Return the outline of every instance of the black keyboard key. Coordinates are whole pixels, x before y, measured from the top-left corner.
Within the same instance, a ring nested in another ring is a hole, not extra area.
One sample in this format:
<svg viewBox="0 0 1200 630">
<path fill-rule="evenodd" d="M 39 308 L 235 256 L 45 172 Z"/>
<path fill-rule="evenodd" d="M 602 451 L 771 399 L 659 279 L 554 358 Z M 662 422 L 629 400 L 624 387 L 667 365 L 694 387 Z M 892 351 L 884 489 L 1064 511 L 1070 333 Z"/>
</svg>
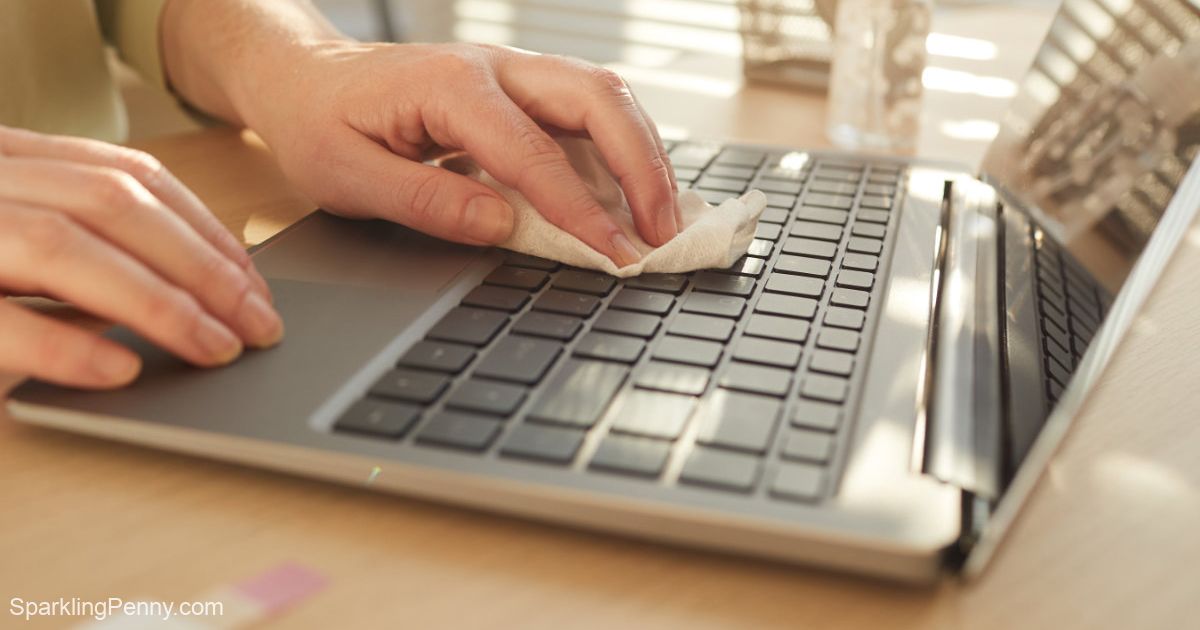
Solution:
<svg viewBox="0 0 1200 630">
<path fill-rule="evenodd" d="M 718 152 L 719 148 L 708 145 L 681 143 L 668 153 L 671 163 L 676 168 L 691 168 L 702 170 L 711 162 Z"/>
<path fill-rule="evenodd" d="M 813 351 L 812 358 L 809 364 L 809 370 L 839 376 L 850 377 L 854 364 L 854 355 L 837 351 L 817 349 Z"/>
<path fill-rule="evenodd" d="M 575 347 L 574 355 L 579 357 L 610 361 L 629 364 L 636 362 L 645 348 L 645 342 L 635 338 L 598 332 L 589 332 L 582 337 Z"/>
<path fill-rule="evenodd" d="M 840 242 L 842 236 L 843 228 L 837 225 L 826 223 L 819 223 L 808 221 L 797 221 L 792 224 L 790 231 L 790 235 L 799 237 L 836 242 Z"/>
<path fill-rule="evenodd" d="M 795 402 L 790 415 L 790 423 L 796 427 L 831 432 L 836 431 L 840 424 L 841 416 L 841 409 L 837 406 L 822 402 L 801 400 Z"/>
<path fill-rule="evenodd" d="M 693 189 L 706 203 L 715 206 L 719 206 L 726 201 L 736 197 L 736 195 L 727 191 L 704 189 Z"/>
<path fill-rule="evenodd" d="M 567 464 L 573 460 L 585 436 L 584 431 L 563 427 L 546 426 L 524 423 L 514 427 L 502 444 L 500 451 L 503 456 L 562 464 Z"/>
<path fill-rule="evenodd" d="M 1044 333 L 1064 348 L 1070 348 L 1070 339 L 1066 332 L 1051 320 L 1043 316 L 1042 321 L 1042 326 Z"/>
<path fill-rule="evenodd" d="M 549 381 L 539 397 L 533 404 L 528 414 L 529 419 L 544 422 L 589 427 L 595 424 L 627 377 L 629 370 L 625 365 L 596 361 L 583 361 L 569 358 Z"/>
<path fill-rule="evenodd" d="M 494 415 L 507 416 L 514 414 L 525 399 L 526 391 L 523 387 L 477 379 L 469 379 L 460 384 L 448 397 L 446 403 L 448 407 Z"/>
<path fill-rule="evenodd" d="M 1052 379 L 1057 383 L 1063 386 L 1067 384 L 1070 379 L 1071 373 L 1065 367 L 1061 365 L 1054 359 L 1047 357 L 1045 363 L 1047 371 L 1047 376 Z"/>
<path fill-rule="evenodd" d="M 454 342 L 475 346 L 483 346 L 492 340 L 509 319 L 505 314 L 494 311 L 468 307 L 456 307 L 447 313 L 428 333 L 428 338 Z"/>
<path fill-rule="evenodd" d="M 775 339 L 803 344 L 807 338 L 810 326 L 806 321 L 756 313 L 750 316 L 744 331 L 745 335 Z"/>
<path fill-rule="evenodd" d="M 475 288 L 463 298 L 462 303 L 467 306 L 472 306 L 509 312 L 515 312 L 521 309 L 529 299 L 529 294 L 523 290 L 496 286 L 484 285 Z"/>
<path fill-rule="evenodd" d="M 537 291 L 545 284 L 549 277 L 547 273 L 537 270 L 505 265 L 497 268 L 483 280 L 484 284 L 493 285 L 525 290 L 529 292 Z"/>
<path fill-rule="evenodd" d="M 1074 362 L 1072 353 L 1067 349 L 1063 347 L 1050 336 L 1043 336 L 1043 345 L 1047 355 L 1065 367 L 1069 367 L 1073 366 Z"/>
<path fill-rule="evenodd" d="M 674 298 L 670 295 L 628 288 L 622 288 L 613 299 L 610 304 L 611 308 L 641 312 L 657 315 L 665 315 L 670 311 L 674 303 Z"/>
<path fill-rule="evenodd" d="M 760 224 L 777 224 L 781 225 L 787 223 L 791 216 L 790 209 L 786 209 L 774 207 L 766 207 L 759 217 Z"/>
<path fill-rule="evenodd" d="M 749 180 L 754 176 L 755 169 L 751 167 L 720 164 L 714 164 L 705 171 L 706 175 L 717 177 L 724 177 L 736 179 Z"/>
<path fill-rule="evenodd" d="M 837 307 L 831 306 L 826 310 L 824 318 L 824 323 L 829 326 L 848 329 L 856 331 L 861 331 L 865 322 L 865 315 L 864 311 L 842 307 Z"/>
<path fill-rule="evenodd" d="M 748 179 L 737 179 L 711 176 L 706 174 L 702 176 L 695 182 L 694 187 L 702 189 L 723 191 L 731 193 L 739 194 L 746 190 L 748 183 Z"/>
<path fill-rule="evenodd" d="M 369 399 L 356 401 L 335 423 L 335 430 L 394 439 L 402 437 L 414 424 L 420 413 L 420 408 L 409 404 Z"/>
<path fill-rule="evenodd" d="M 621 435 L 607 435 L 599 444 L 589 464 L 590 468 L 648 477 L 656 477 L 661 474 L 670 452 L 670 443 L 659 440 Z"/>
<path fill-rule="evenodd" d="M 813 502 L 820 498 L 822 493 L 824 473 L 819 466 L 802 463 L 791 463 L 785 462 L 780 464 L 776 471 L 775 478 L 771 485 L 770 492 L 774 496 L 786 499 L 807 502 Z"/>
<path fill-rule="evenodd" d="M 685 298 L 681 307 L 684 312 L 738 319 L 745 310 L 746 300 L 740 297 L 699 292 L 693 292 Z"/>
<path fill-rule="evenodd" d="M 656 316 L 626 311 L 608 309 L 599 316 L 593 324 L 592 329 L 598 331 L 627 335 L 644 339 L 650 339 L 657 331 L 661 320 Z"/>
<path fill-rule="evenodd" d="M 825 328 L 819 333 L 817 341 L 817 346 L 821 348 L 851 352 L 857 352 L 860 341 L 860 337 L 859 333 L 847 330 L 843 330 L 830 328 Z"/>
<path fill-rule="evenodd" d="M 771 207 L 789 210 L 795 205 L 797 199 L 797 195 L 768 192 L 764 192 L 768 207 Z"/>
<path fill-rule="evenodd" d="M 697 399 L 692 396 L 640 389 L 633 389 L 625 392 L 618 399 L 617 407 L 613 413 L 612 431 L 671 440 L 678 438 L 694 410 Z"/>
<path fill-rule="evenodd" d="M 801 221 L 830 224 L 836 227 L 845 225 L 849 219 L 849 213 L 845 211 L 822 208 L 802 207 L 796 213 L 797 220 Z"/>
<path fill-rule="evenodd" d="M 781 402 L 777 399 L 722 390 L 718 390 L 703 403 L 697 418 L 698 425 L 697 442 L 705 445 L 764 454 L 773 440 L 782 408 Z"/>
<path fill-rule="evenodd" d="M 754 168 L 761 164 L 765 158 L 765 154 L 760 151 L 746 149 L 732 148 L 725 148 L 717 157 L 715 163 L 717 164 L 743 166 L 747 167 Z"/>
<path fill-rule="evenodd" d="M 746 256 L 757 258 L 770 258 L 774 251 L 774 243 L 770 241 L 762 239 L 753 239 L 748 247 Z"/>
<path fill-rule="evenodd" d="M 823 279 L 795 275 L 781 274 L 775 274 L 769 277 L 765 286 L 765 290 L 775 293 L 780 293 L 805 297 L 819 298 L 823 293 L 825 284 Z"/>
<path fill-rule="evenodd" d="M 447 387 L 449 379 L 443 375 L 402 368 L 397 368 L 385 373 L 372 387 L 369 392 L 372 396 L 392 398 L 422 404 L 428 404 L 437 399 Z"/>
<path fill-rule="evenodd" d="M 511 336 L 501 339 L 479 364 L 474 372 L 476 376 L 531 385 L 538 383 L 562 351 L 562 346 L 554 341 L 518 336 Z"/>
<path fill-rule="evenodd" d="M 810 373 L 805 376 L 800 392 L 803 397 L 810 399 L 840 404 L 844 402 L 847 394 L 848 386 L 847 380 L 843 378 Z"/>
<path fill-rule="evenodd" d="M 666 363 L 651 361 L 641 367 L 634 377 L 634 385 L 640 388 L 658 390 L 698 396 L 704 392 L 710 379 L 710 372 L 706 369 Z"/>
<path fill-rule="evenodd" d="M 785 368 L 794 368 L 798 365 L 802 347 L 797 344 L 775 340 L 744 336 L 738 340 L 734 346 L 732 353 L 734 359 L 741 361 Z"/>
<path fill-rule="evenodd" d="M 859 205 L 864 208 L 888 210 L 892 208 L 892 198 L 888 196 L 865 194 L 859 199 Z"/>
<path fill-rule="evenodd" d="M 680 474 L 680 481 L 687 484 L 699 485 L 742 492 L 749 492 L 757 482 L 760 472 L 760 464 L 757 457 L 702 447 L 695 447 L 687 459 Z"/>
<path fill-rule="evenodd" d="M 815 316 L 818 305 L 817 301 L 813 299 L 779 294 L 763 293 L 754 307 L 756 312 L 766 313 L 810 320 Z"/>
<path fill-rule="evenodd" d="M 754 279 L 750 277 L 705 271 L 697 273 L 693 280 L 694 290 L 712 293 L 717 293 L 748 298 L 753 292 L 756 285 Z"/>
<path fill-rule="evenodd" d="M 825 463 L 831 458 L 833 450 L 833 437 L 826 433 L 799 429 L 788 430 L 780 455 L 787 459 L 807 461 L 815 463 Z"/>
<path fill-rule="evenodd" d="M 499 433 L 501 422 L 492 418 L 451 411 L 443 411 L 433 415 L 417 433 L 416 439 L 417 443 L 449 447 L 473 451 L 484 451 Z"/>
<path fill-rule="evenodd" d="M 823 193 L 814 193 L 810 192 L 804 196 L 804 205 L 829 208 L 840 210 L 849 210 L 853 205 L 854 200 L 852 196 Z"/>
<path fill-rule="evenodd" d="M 886 231 L 886 226 L 877 224 L 867 223 L 855 223 L 851 229 L 851 233 L 856 236 L 866 237 L 880 239 L 884 238 Z"/>
<path fill-rule="evenodd" d="M 738 362 L 731 362 L 726 368 L 719 381 L 721 387 L 747 392 L 779 397 L 786 396 L 791 380 L 791 372 L 784 370 L 759 366 Z"/>
<path fill-rule="evenodd" d="M 530 311 L 519 318 L 512 328 L 512 332 L 527 335 L 538 336 L 565 341 L 571 341 L 582 327 L 582 323 L 578 318 L 569 316 L 537 311 Z"/>
<path fill-rule="evenodd" d="M 765 268 L 765 261 L 761 258 L 756 258 L 748 255 L 740 258 L 729 267 L 724 269 L 712 270 L 721 273 L 752 277 L 756 278 L 760 276 Z"/>
<path fill-rule="evenodd" d="M 606 296 L 616 284 L 616 279 L 610 275 L 592 272 L 568 270 L 560 273 L 554 280 L 553 287 L 557 289 L 600 296 Z"/>
<path fill-rule="evenodd" d="M 723 342 L 728 340 L 732 334 L 735 323 L 727 319 L 687 313 L 679 313 L 669 326 L 668 330 L 671 334 Z"/>
<path fill-rule="evenodd" d="M 781 273 L 805 275 L 820 278 L 827 278 L 831 271 L 831 263 L 826 260 L 783 254 L 776 261 L 773 270 Z"/>
<path fill-rule="evenodd" d="M 837 252 L 837 244 L 830 242 L 816 240 L 796 237 L 791 237 L 783 242 L 783 253 L 833 260 Z"/>
<path fill-rule="evenodd" d="M 558 290 L 552 288 L 543 293 L 534 303 L 532 307 L 535 310 L 557 313 L 585 318 L 591 316 L 600 305 L 600 300 L 593 296 Z"/>
<path fill-rule="evenodd" d="M 675 294 L 681 293 L 687 284 L 687 277 L 680 274 L 641 274 L 626 281 L 626 286 L 631 288 Z"/>
<path fill-rule="evenodd" d="M 782 233 L 782 228 L 780 225 L 760 222 L 756 229 L 755 238 L 764 239 L 772 241 L 777 241 L 780 237 Z"/>
<path fill-rule="evenodd" d="M 862 309 L 866 309 L 869 303 L 870 298 L 870 294 L 866 292 L 852 289 L 838 288 L 833 290 L 830 303 L 834 305 Z"/>
<path fill-rule="evenodd" d="M 760 179 L 754 183 L 753 188 L 766 192 L 772 192 L 793 195 L 798 195 L 804 186 L 798 181 L 788 181 L 776 179 Z"/>
<path fill-rule="evenodd" d="M 856 222 L 867 222 L 881 224 L 887 224 L 890 218 L 890 214 L 886 211 L 869 209 L 860 209 L 856 216 Z"/>
<path fill-rule="evenodd" d="M 842 268 L 871 272 L 877 271 L 878 265 L 878 259 L 876 256 L 859 253 L 846 253 L 843 257 L 841 264 Z"/>
<path fill-rule="evenodd" d="M 462 371 L 475 356 L 474 350 L 469 347 L 455 344 L 433 341 L 420 341 L 413 345 L 400 359 L 399 365 L 428 370 L 456 374 Z"/>
<path fill-rule="evenodd" d="M 542 258 L 514 252 L 509 252 L 506 257 L 506 264 L 514 266 L 539 270 L 548 272 L 557 270 L 561 266 L 558 262 Z"/>
<path fill-rule="evenodd" d="M 857 181 L 853 182 L 830 180 L 819 179 L 813 181 L 809 187 L 809 191 L 815 193 L 823 193 L 847 196 L 851 196 L 855 195 L 858 189 Z"/>
<path fill-rule="evenodd" d="M 862 254 L 879 255 L 882 251 L 883 242 L 879 239 L 855 236 L 850 238 L 847 243 L 847 251 Z"/>
<path fill-rule="evenodd" d="M 653 357 L 659 360 L 696 365 L 711 368 L 717 364 L 723 350 L 723 346 L 717 343 L 669 335 L 665 335 L 653 349 Z"/>
</svg>

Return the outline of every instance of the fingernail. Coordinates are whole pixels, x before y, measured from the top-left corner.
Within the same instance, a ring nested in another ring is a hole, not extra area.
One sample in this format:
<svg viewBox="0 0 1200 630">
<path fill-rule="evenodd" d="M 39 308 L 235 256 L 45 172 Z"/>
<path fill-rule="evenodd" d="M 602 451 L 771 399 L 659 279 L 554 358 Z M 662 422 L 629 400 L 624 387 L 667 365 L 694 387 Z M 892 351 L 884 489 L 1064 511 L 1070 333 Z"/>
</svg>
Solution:
<svg viewBox="0 0 1200 630">
<path fill-rule="evenodd" d="M 242 345 L 236 336 L 218 322 L 207 316 L 202 316 L 195 333 L 195 341 L 200 346 L 216 365 L 223 365 L 231 362 L 241 353 Z"/>
<path fill-rule="evenodd" d="M 637 263 L 641 258 L 640 254 L 629 239 L 623 233 L 617 232 L 611 239 L 611 243 L 618 257 L 614 261 L 619 268 Z"/>
<path fill-rule="evenodd" d="M 469 201 L 465 210 L 465 221 L 464 230 L 469 238 L 485 243 L 492 244 L 502 241 L 511 233 L 513 225 L 513 211 L 507 204 L 490 196 L 480 195 Z"/>
<path fill-rule="evenodd" d="M 268 284 L 264 278 L 253 265 L 249 265 L 246 270 L 252 282 L 261 295 L 269 302 L 273 304 L 273 297 Z"/>
<path fill-rule="evenodd" d="M 106 383 L 123 384 L 128 382 L 135 378 L 140 368 L 140 360 L 137 356 L 124 352 L 107 350 L 97 353 L 93 358 L 93 368 Z"/>
<path fill-rule="evenodd" d="M 246 297 L 239 315 L 240 322 L 249 335 L 251 343 L 258 347 L 266 347 L 271 346 L 279 342 L 283 334 L 283 323 L 276 311 L 257 293 L 249 293 Z"/>
<path fill-rule="evenodd" d="M 679 230 L 673 205 L 662 208 L 658 211 L 659 223 L 660 240 L 664 243 L 672 239 L 677 235 Z"/>
</svg>

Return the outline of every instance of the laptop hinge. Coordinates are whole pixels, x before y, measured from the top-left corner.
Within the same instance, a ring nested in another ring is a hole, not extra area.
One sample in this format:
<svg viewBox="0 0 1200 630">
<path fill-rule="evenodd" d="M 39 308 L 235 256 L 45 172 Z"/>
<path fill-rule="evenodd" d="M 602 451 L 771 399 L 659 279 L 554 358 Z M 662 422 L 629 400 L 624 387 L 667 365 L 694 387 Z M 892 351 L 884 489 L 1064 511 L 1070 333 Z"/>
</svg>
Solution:
<svg viewBox="0 0 1200 630">
<path fill-rule="evenodd" d="M 950 182 L 944 202 L 941 231 L 946 236 L 938 268 L 929 376 L 923 472 L 989 501 L 998 497 L 1002 469 L 1001 412 L 1001 354 L 999 324 L 999 227 L 996 191 L 979 180 L 963 178 Z"/>
</svg>

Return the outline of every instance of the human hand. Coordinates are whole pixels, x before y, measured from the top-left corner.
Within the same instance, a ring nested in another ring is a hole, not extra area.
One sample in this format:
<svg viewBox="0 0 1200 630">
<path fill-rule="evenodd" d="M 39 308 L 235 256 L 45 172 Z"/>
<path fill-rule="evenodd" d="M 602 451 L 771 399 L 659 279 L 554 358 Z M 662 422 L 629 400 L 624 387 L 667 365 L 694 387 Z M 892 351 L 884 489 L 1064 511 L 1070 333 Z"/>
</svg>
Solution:
<svg viewBox="0 0 1200 630">
<path fill-rule="evenodd" d="M 217 366 L 234 360 L 245 345 L 268 346 L 278 342 L 283 332 L 282 322 L 270 304 L 270 292 L 243 249 L 194 194 L 189 191 L 151 156 L 135 150 L 86 139 L 44 135 L 0 126 L 0 295 L 43 295 L 62 300 L 101 317 L 128 326 L 152 342 L 199 366 Z M 0 300 L 0 371 L 25 374 L 66 385 L 93 388 L 116 387 L 130 382 L 141 368 L 138 355 L 111 340 L 38 314 L 8 300 Z"/>
<path fill-rule="evenodd" d="M 639 254 L 577 175 L 546 128 L 590 134 L 623 189 L 640 235 L 651 245 L 661 245 L 676 235 L 682 221 L 675 203 L 676 182 L 665 150 L 653 124 L 619 75 L 577 60 L 498 47 L 461 44 L 363 44 L 341 40 L 325 40 L 289 57 L 284 70 L 244 72 L 249 82 L 231 92 L 240 117 L 270 145 L 291 181 L 324 208 L 351 217 L 382 217 L 446 239 L 479 245 L 501 242 L 512 230 L 512 210 L 494 190 L 461 175 L 420 163 L 430 149 L 438 147 L 464 150 L 499 181 L 520 191 L 546 218 L 622 266 L 638 261 Z"/>
</svg>

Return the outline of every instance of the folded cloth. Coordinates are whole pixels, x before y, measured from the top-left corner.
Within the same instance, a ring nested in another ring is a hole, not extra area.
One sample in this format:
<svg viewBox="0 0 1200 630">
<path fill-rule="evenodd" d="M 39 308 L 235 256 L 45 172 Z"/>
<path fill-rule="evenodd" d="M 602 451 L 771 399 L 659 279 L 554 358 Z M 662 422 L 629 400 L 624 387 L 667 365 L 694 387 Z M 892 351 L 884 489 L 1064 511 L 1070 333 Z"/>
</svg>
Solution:
<svg viewBox="0 0 1200 630">
<path fill-rule="evenodd" d="M 572 165 L 592 191 L 593 195 L 610 214 L 643 258 L 637 263 L 618 268 L 613 261 L 546 219 L 518 192 L 502 184 L 477 167 L 456 168 L 490 186 L 502 195 L 514 210 L 514 227 L 512 235 L 499 246 L 513 251 L 558 261 L 570 265 L 603 271 L 618 277 L 630 277 L 645 273 L 681 273 L 699 269 L 728 267 L 746 253 L 755 233 L 758 219 L 766 205 L 766 196 L 755 190 L 713 207 L 692 190 L 679 191 L 677 200 L 684 221 L 680 233 L 667 243 L 657 248 L 651 246 L 637 233 L 629 206 L 619 184 L 609 170 L 593 142 L 585 138 L 564 137 L 557 139 Z"/>
</svg>

